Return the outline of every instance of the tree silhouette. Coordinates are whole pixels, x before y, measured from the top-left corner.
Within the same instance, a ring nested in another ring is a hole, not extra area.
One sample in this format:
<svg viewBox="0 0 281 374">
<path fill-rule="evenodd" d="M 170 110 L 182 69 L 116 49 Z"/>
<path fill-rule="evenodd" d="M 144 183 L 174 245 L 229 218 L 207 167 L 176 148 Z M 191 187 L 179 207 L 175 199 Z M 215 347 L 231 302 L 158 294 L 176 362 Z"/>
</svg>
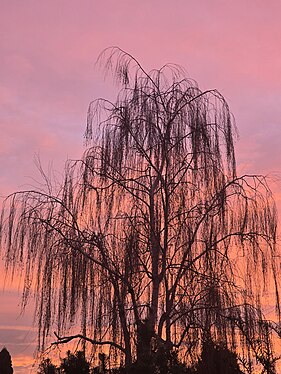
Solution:
<svg viewBox="0 0 281 374">
<path fill-rule="evenodd" d="M 90 372 L 90 366 L 85 357 L 85 355 L 83 351 L 78 351 L 74 354 L 69 351 L 67 353 L 67 357 L 63 359 L 61 364 L 60 367 L 62 369 L 62 373 L 69 374 L 89 374 Z"/>
<path fill-rule="evenodd" d="M 7 349 L 5 348 L 3 348 L 0 353 L 0 373 L 3 374 L 13 374 L 13 372 L 11 356 Z"/>
<path fill-rule="evenodd" d="M 236 355 L 225 347 L 219 345 L 215 345 L 211 340 L 204 342 L 201 357 L 198 364 L 196 366 L 196 373 L 199 374 L 243 374 L 239 367 Z"/>
<path fill-rule="evenodd" d="M 46 358 L 41 361 L 39 365 L 38 374 L 54 374 L 58 373 L 65 374 L 90 374 L 90 363 L 86 360 L 85 355 L 83 351 L 77 351 L 76 353 L 72 353 L 69 351 L 67 351 L 67 356 L 62 359 L 59 367 L 55 366 L 52 362 L 50 358 Z"/>
<path fill-rule="evenodd" d="M 45 358 L 47 359 L 43 359 L 39 366 L 37 374 L 54 374 L 58 373 L 56 366 L 53 364 L 50 358 Z"/>
<path fill-rule="evenodd" d="M 65 343 L 75 339 L 81 339 L 98 347 L 105 347 L 110 357 L 128 368 L 135 362 L 153 363 L 159 351 L 171 352 L 179 348 L 179 355 L 185 362 L 194 362 L 198 356 L 203 342 L 211 339 L 235 350 L 237 346 L 242 359 L 250 365 L 255 355 L 256 342 L 264 336 L 260 326 L 264 319 L 260 302 L 264 285 L 272 284 L 276 294 L 276 305 L 279 312 L 278 285 L 276 274 L 276 210 L 266 179 L 259 175 L 236 175 L 234 146 L 235 124 L 226 101 L 217 90 L 201 91 L 193 80 L 186 77 L 182 69 L 174 65 L 166 65 L 160 69 L 147 73 L 135 58 L 118 48 L 104 50 L 98 61 L 123 85 L 115 103 L 100 98 L 90 104 L 85 136 L 88 147 L 80 161 L 67 162 L 64 182 L 59 189 L 46 176 L 46 189 L 16 192 L 6 200 L 6 209 L 2 216 L 1 230 L 7 267 L 15 267 L 24 264 L 25 276 L 23 305 L 28 301 L 32 282 L 35 286 L 40 343 L 42 348 L 52 327 L 57 326 L 55 345 Z M 64 334 L 68 327 L 79 320 L 82 328 L 72 335 Z"/>
</svg>

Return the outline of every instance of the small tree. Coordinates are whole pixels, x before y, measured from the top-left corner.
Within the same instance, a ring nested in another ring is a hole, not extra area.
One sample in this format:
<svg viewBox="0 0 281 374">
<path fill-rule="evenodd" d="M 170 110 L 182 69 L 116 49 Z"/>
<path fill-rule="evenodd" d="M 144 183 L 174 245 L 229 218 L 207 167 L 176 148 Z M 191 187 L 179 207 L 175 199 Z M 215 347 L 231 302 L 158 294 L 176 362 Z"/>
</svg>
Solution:
<svg viewBox="0 0 281 374">
<path fill-rule="evenodd" d="M 36 286 L 37 307 L 40 347 L 44 346 L 46 336 L 54 325 L 58 328 L 56 345 L 80 338 L 96 347 L 105 347 L 113 361 L 124 362 L 127 369 L 133 362 L 153 364 L 158 351 L 172 352 L 177 348 L 185 362 L 194 362 L 200 353 L 202 342 L 211 339 L 238 350 L 249 364 L 255 355 L 255 341 L 263 336 L 260 326 L 264 318 L 260 301 L 263 287 L 271 281 L 276 292 L 276 306 L 279 311 L 276 259 L 276 211 L 270 190 L 264 177 L 255 175 L 237 175 L 234 148 L 235 124 L 226 101 L 217 90 L 201 91 L 193 80 L 186 78 L 182 69 L 170 64 L 147 73 L 133 57 L 117 48 L 105 50 L 100 59 L 123 86 L 115 103 L 100 99 L 90 104 L 86 134 L 88 148 L 80 161 L 68 162 L 64 182 L 60 189 L 54 189 L 50 180 L 45 181 L 48 189 L 17 192 L 6 200 L 7 214 L 3 213 L 1 231 L 7 267 L 24 266 L 25 280 L 23 303 L 28 302 L 32 281 Z M 82 328 L 72 335 L 63 335 L 79 319 Z"/>
<path fill-rule="evenodd" d="M 67 357 L 63 359 L 60 368 L 62 371 L 62 373 L 69 374 L 89 374 L 90 372 L 90 366 L 87 360 L 86 360 L 84 352 L 80 351 L 78 351 L 74 354 L 69 351 L 67 353 Z"/>
<path fill-rule="evenodd" d="M 43 359 L 41 363 L 39 364 L 38 373 L 39 374 L 54 374 L 58 373 L 57 367 L 53 364 L 50 358 L 45 358 L 47 359 Z"/>
<path fill-rule="evenodd" d="M 11 356 L 7 349 L 5 347 L 1 350 L 0 355 L 0 373 L 3 374 L 13 374 L 13 372 Z"/>
<path fill-rule="evenodd" d="M 199 362 L 196 366 L 195 372 L 198 374 L 243 374 L 239 367 L 236 354 L 232 352 L 224 346 L 214 344 L 214 341 L 209 340 L 204 342 L 201 356 Z"/>
</svg>

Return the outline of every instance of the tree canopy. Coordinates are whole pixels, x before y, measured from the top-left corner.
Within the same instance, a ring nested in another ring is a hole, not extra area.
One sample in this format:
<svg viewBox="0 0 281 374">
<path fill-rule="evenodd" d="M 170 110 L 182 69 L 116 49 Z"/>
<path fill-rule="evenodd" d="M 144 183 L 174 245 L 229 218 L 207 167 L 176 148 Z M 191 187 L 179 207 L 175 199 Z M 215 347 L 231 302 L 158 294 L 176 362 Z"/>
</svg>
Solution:
<svg viewBox="0 0 281 374">
<path fill-rule="evenodd" d="M 11 356 L 8 350 L 5 347 L 1 350 L 0 355 L 0 373 L 3 374 L 13 374 L 12 361 Z"/>
<path fill-rule="evenodd" d="M 224 97 L 216 90 L 201 91 L 194 80 L 187 78 L 183 69 L 175 65 L 166 65 L 160 69 L 146 72 L 136 59 L 118 48 L 104 50 L 99 60 L 122 86 L 115 102 L 99 98 L 90 104 L 85 135 L 87 148 L 80 160 L 67 162 L 64 181 L 59 188 L 46 178 L 46 189 L 16 192 L 7 198 L 1 221 L 1 233 L 7 267 L 23 266 L 24 278 L 23 303 L 27 303 L 33 286 L 37 302 L 36 306 L 40 348 L 44 346 L 46 337 L 55 330 L 57 345 L 77 339 L 91 343 L 98 353 L 104 347 L 112 361 L 130 367 L 132 363 L 144 361 L 153 366 L 157 352 L 178 350 L 182 361 L 192 364 L 199 358 L 203 342 L 211 340 L 222 344 L 237 353 L 250 368 L 255 358 L 261 366 L 265 351 L 272 357 L 272 332 L 277 326 L 264 319 L 261 300 L 264 287 L 269 283 L 275 290 L 275 306 L 279 317 L 278 284 L 276 262 L 276 209 L 266 178 L 260 175 L 237 175 L 234 149 L 235 123 Z M 71 325 L 77 327 L 78 320 L 82 327 L 73 334 L 67 334 Z"/>
</svg>

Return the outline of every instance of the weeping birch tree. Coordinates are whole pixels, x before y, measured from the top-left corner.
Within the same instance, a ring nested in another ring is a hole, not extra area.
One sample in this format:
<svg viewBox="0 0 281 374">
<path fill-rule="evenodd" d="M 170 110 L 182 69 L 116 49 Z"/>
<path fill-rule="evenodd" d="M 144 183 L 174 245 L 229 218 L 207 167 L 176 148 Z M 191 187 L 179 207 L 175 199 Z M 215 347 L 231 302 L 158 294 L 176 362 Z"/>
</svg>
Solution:
<svg viewBox="0 0 281 374">
<path fill-rule="evenodd" d="M 237 352 L 250 374 L 254 361 L 266 368 L 265 360 L 274 373 L 272 342 L 273 332 L 278 333 L 277 325 L 265 319 L 261 303 L 264 288 L 268 285 L 274 290 L 276 310 L 279 318 L 278 283 L 276 265 L 276 211 L 272 195 L 265 178 L 259 175 L 237 175 L 234 149 L 235 125 L 226 100 L 217 90 L 201 91 L 196 82 L 188 78 L 179 66 L 166 65 L 160 69 L 146 72 L 136 59 L 118 48 L 111 48 L 103 52 L 99 60 L 122 86 L 115 102 L 99 99 L 90 103 L 85 135 L 87 148 L 80 160 L 67 162 L 64 182 L 58 189 L 48 180 L 45 189 L 16 192 L 7 198 L 3 212 L 1 224 L 2 243 L 7 269 L 22 268 L 24 277 L 23 306 L 29 301 L 30 295 L 35 294 L 40 350 L 44 347 L 47 337 L 55 333 L 54 344 L 61 344 L 77 339 L 91 344 L 97 352 L 105 351 L 112 360 L 129 367 L 135 362 L 152 362 L 157 352 L 171 352 L 176 350 L 183 362 L 192 363 L 200 353 L 203 343 L 211 340 Z"/>
</svg>

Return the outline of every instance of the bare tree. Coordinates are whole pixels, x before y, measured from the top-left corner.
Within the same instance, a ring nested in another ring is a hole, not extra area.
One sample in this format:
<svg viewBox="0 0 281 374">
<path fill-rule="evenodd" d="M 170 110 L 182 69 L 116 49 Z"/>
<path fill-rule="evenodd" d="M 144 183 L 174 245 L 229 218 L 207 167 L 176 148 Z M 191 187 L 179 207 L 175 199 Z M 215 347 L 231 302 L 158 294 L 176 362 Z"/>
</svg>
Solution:
<svg viewBox="0 0 281 374">
<path fill-rule="evenodd" d="M 258 175 L 237 176 L 234 149 L 235 124 L 226 101 L 217 90 L 201 91 L 193 80 L 186 78 L 183 70 L 176 65 L 166 65 L 160 69 L 147 73 L 135 58 L 118 48 L 111 48 L 102 53 L 98 61 L 123 85 L 115 103 L 100 98 L 90 104 L 85 136 L 88 147 L 80 161 L 67 162 L 64 185 L 55 190 L 47 179 L 45 191 L 35 190 L 16 192 L 7 199 L 1 226 L 7 268 L 23 266 L 25 278 L 23 296 L 23 305 L 28 301 L 31 288 L 35 286 L 40 348 L 51 330 L 56 329 L 57 345 L 77 338 L 91 343 L 96 347 L 106 346 L 110 357 L 118 357 L 128 368 L 134 361 L 151 360 L 160 348 L 169 352 L 177 347 L 183 360 L 190 362 L 196 358 L 204 342 L 211 338 L 235 350 L 250 366 L 256 351 L 256 341 L 260 342 L 264 335 L 261 301 L 263 287 L 269 284 L 275 289 L 277 313 L 279 317 L 278 284 L 276 274 L 276 209 L 266 179 Z M 81 320 L 81 330 L 76 334 L 67 336 L 68 326 L 77 324 Z M 271 340 L 265 349 L 271 349 Z"/>
</svg>

